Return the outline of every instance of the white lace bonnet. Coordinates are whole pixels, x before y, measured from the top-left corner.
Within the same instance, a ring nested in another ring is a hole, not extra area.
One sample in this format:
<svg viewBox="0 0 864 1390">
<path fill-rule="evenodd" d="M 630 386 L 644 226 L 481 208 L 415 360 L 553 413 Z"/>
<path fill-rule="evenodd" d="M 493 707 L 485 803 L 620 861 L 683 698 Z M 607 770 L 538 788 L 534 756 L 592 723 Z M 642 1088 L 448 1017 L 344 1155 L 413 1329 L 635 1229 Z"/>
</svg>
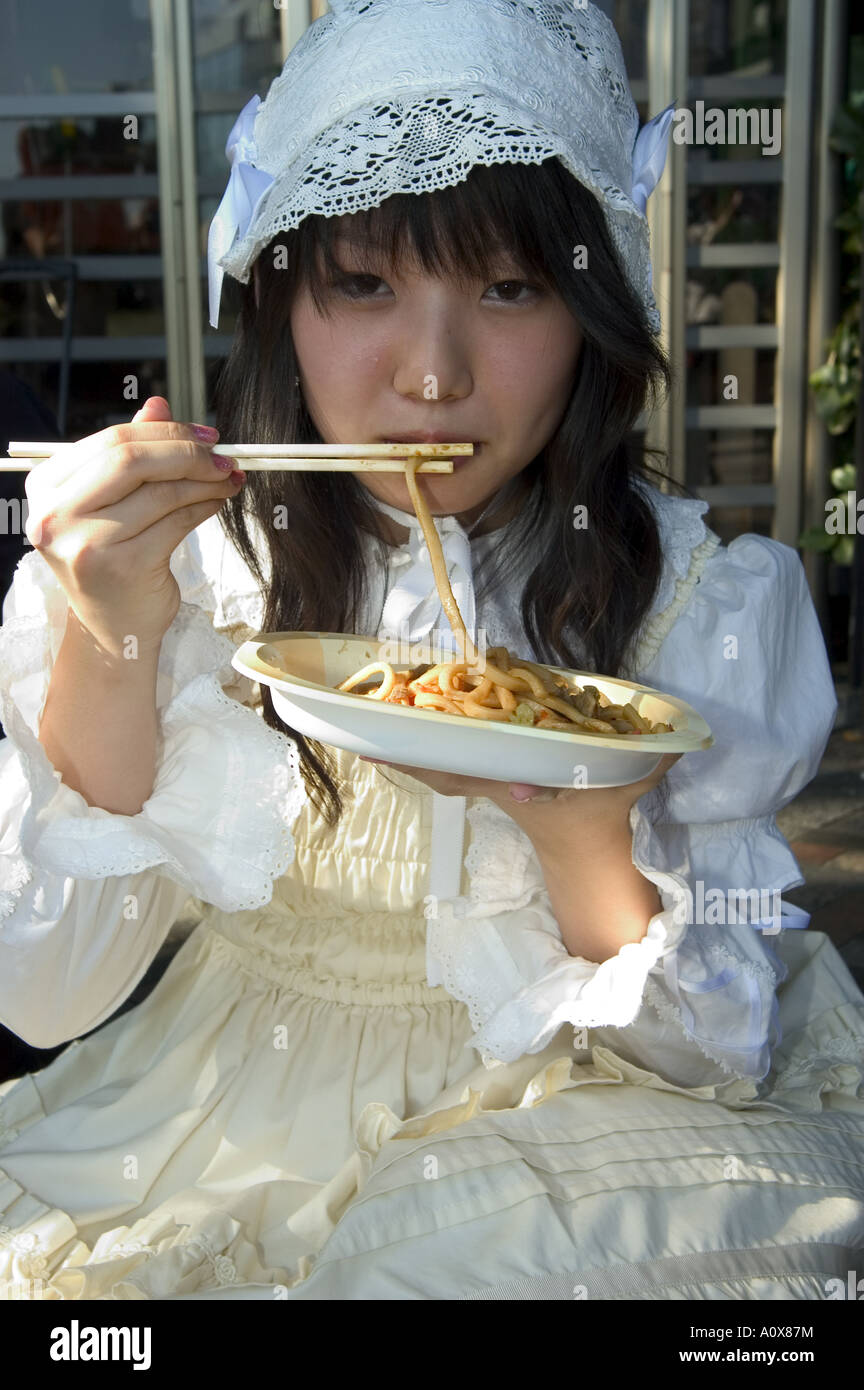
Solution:
<svg viewBox="0 0 864 1390">
<path fill-rule="evenodd" d="M 247 285 L 256 256 L 279 232 L 293 229 L 310 214 L 332 217 L 373 208 L 395 193 L 423 193 L 459 184 L 475 165 L 538 164 L 554 156 L 600 200 L 612 239 L 654 334 L 661 328 L 652 287 L 646 203 L 663 170 L 674 103 L 640 130 L 638 113 L 629 88 L 620 41 L 611 21 L 596 5 L 575 0 L 330 0 L 331 11 L 309 26 L 290 53 L 263 103 L 256 94 L 244 107 L 228 136 L 229 182 L 208 234 L 209 323 L 217 328 L 224 272 Z"/>
</svg>

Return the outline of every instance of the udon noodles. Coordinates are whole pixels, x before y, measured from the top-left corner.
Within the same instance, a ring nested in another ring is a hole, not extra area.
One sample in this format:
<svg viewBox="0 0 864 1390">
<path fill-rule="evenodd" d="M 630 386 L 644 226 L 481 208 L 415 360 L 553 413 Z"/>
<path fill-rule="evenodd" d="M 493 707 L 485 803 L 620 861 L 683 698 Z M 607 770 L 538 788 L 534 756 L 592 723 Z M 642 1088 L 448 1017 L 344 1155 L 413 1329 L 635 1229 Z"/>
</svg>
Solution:
<svg viewBox="0 0 864 1390">
<path fill-rule="evenodd" d="M 453 594 L 438 533 L 414 475 L 422 460 L 420 456 L 406 460 L 406 483 L 427 544 L 438 594 L 461 653 L 447 662 L 422 664 L 407 670 L 396 670 L 390 662 L 378 661 L 366 665 L 337 686 L 338 690 L 369 699 L 474 718 L 548 730 L 619 738 L 671 732 L 671 725 L 645 720 L 631 703 L 616 705 L 593 685 L 578 686 L 538 663 L 513 657 L 505 646 L 488 648 L 482 668 Z"/>
</svg>

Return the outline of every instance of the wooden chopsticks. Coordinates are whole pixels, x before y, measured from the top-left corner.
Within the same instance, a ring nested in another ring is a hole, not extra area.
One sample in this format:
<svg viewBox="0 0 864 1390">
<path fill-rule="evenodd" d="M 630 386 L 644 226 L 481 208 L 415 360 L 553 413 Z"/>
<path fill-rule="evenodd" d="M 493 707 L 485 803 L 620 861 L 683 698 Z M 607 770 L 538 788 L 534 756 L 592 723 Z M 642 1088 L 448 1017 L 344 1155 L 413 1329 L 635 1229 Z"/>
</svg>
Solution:
<svg viewBox="0 0 864 1390">
<path fill-rule="evenodd" d="M 371 443 L 367 444 L 296 444 L 292 445 L 218 444 L 211 448 L 212 454 L 236 458 L 243 470 L 276 471 L 329 471 L 403 472 L 406 457 L 420 457 L 425 460 L 416 471 L 423 473 L 453 473 L 452 456 L 473 455 L 474 443 L 437 443 L 429 444 L 407 443 Z M 25 471 L 73 446 L 67 443 L 11 441 L 8 447 L 8 459 L 0 459 L 0 471 Z"/>
</svg>

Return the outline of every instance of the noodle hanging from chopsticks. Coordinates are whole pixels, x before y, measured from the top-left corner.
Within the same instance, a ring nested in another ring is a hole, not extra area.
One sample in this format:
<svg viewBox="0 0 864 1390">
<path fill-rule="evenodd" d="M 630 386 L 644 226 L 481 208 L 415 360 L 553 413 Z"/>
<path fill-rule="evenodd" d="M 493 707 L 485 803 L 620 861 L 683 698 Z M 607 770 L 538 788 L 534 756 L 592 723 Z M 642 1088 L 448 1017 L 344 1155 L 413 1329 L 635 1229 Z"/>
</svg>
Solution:
<svg viewBox="0 0 864 1390">
<path fill-rule="evenodd" d="M 581 688 L 535 662 L 513 658 L 506 647 L 490 648 L 481 672 L 477 650 L 470 637 L 452 591 L 440 538 L 415 476 L 423 458 L 407 458 L 404 476 L 428 549 L 437 591 L 461 653 L 457 660 L 396 672 L 390 662 L 371 662 L 335 688 L 366 698 L 469 717 L 549 730 L 619 738 L 672 731 L 670 725 L 645 720 L 631 704 L 615 705 L 592 684 Z M 381 683 L 367 692 L 356 687 L 371 684 L 377 674 Z"/>
</svg>

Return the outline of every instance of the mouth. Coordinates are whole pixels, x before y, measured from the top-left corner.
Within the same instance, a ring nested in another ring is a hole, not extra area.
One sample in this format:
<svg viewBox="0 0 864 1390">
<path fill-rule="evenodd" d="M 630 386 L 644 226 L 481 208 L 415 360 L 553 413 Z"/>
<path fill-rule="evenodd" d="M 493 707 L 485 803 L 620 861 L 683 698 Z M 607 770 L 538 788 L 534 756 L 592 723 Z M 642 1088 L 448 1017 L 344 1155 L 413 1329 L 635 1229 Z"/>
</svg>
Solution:
<svg viewBox="0 0 864 1390">
<path fill-rule="evenodd" d="M 405 434 L 397 438 L 391 437 L 383 438 L 378 442 L 397 443 L 438 443 L 473 443 L 473 455 L 457 456 L 452 459 L 454 473 L 469 464 L 476 459 L 482 448 L 482 441 L 472 441 L 461 436 L 438 434 L 421 434 Z M 399 458 L 406 458 L 407 456 L 395 456 Z M 441 477 L 450 476 L 445 474 Z"/>
</svg>

